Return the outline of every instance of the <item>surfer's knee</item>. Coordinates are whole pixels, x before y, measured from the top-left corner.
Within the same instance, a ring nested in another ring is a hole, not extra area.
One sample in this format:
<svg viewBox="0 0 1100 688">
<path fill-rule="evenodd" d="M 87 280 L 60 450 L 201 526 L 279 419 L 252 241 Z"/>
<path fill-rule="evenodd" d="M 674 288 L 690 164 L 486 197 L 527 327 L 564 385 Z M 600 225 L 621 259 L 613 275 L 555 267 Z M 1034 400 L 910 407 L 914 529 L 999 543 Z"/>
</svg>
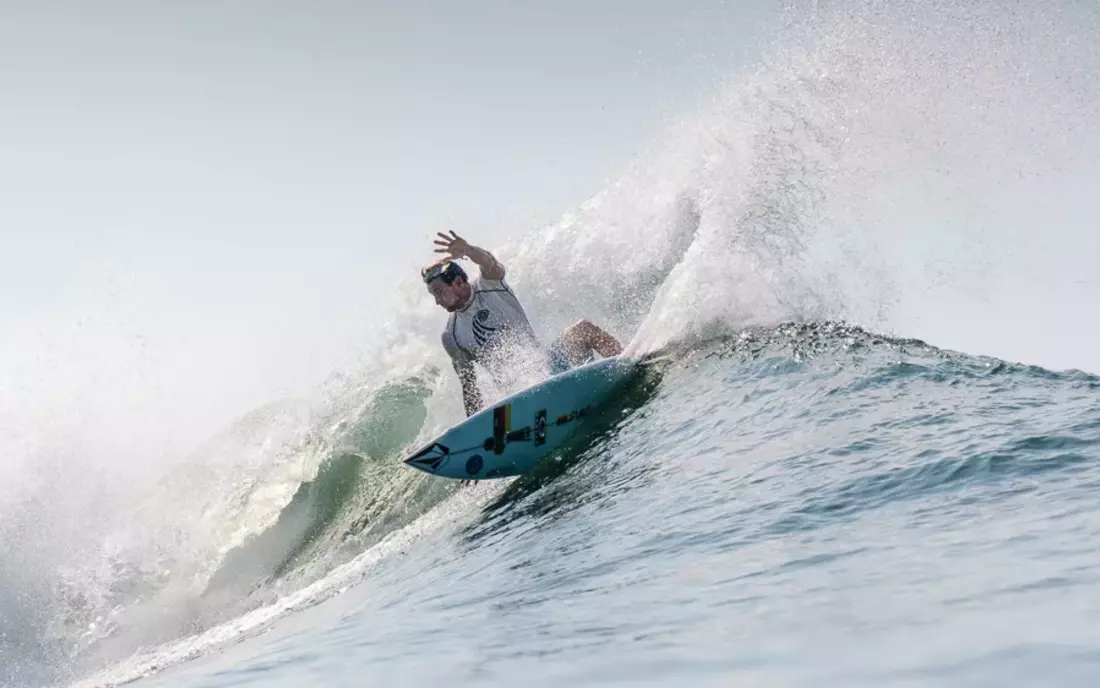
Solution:
<svg viewBox="0 0 1100 688">
<path fill-rule="evenodd" d="M 586 352 L 595 351 L 604 356 L 612 356 L 620 354 L 622 350 L 621 344 L 611 335 L 589 320 L 583 318 L 567 328 L 563 334 L 563 338 L 569 348 Z"/>
<path fill-rule="evenodd" d="M 587 321 L 581 320 L 563 329 L 559 339 L 561 345 L 570 358 L 574 362 L 582 356 L 589 348 L 586 344 L 586 334 L 584 324 Z"/>
<path fill-rule="evenodd" d="M 566 338 L 580 342 L 586 341 L 590 338 L 595 326 L 588 319 L 581 319 L 565 328 L 562 335 Z"/>
</svg>

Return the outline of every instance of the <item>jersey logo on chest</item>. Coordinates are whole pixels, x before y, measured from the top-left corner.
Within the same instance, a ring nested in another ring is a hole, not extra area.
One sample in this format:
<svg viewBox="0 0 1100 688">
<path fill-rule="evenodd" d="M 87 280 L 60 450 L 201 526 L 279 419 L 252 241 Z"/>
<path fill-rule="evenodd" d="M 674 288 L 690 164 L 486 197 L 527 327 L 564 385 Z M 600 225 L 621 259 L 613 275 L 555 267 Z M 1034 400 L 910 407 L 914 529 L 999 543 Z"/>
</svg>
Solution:
<svg viewBox="0 0 1100 688">
<path fill-rule="evenodd" d="M 484 345 L 493 335 L 497 329 L 489 324 L 490 315 L 490 311 L 486 309 L 480 309 L 472 321 L 472 331 L 479 346 Z"/>
</svg>

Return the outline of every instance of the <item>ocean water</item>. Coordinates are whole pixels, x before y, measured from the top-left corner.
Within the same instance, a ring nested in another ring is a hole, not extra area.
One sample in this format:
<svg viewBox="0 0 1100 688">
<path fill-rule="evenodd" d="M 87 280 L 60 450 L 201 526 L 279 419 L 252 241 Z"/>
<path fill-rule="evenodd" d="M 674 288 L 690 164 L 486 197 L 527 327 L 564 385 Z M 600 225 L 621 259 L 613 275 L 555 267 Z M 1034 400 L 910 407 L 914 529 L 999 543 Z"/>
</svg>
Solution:
<svg viewBox="0 0 1100 688">
<path fill-rule="evenodd" d="M 800 324 L 708 342 L 645 374 L 595 422 L 592 431 L 534 475 L 504 484 L 487 482 L 461 490 L 383 544 L 383 555 L 362 554 L 340 581 L 346 590 L 225 650 L 149 679 L 149 686 L 434 684 L 465 685 L 655 684 L 730 685 L 1086 685 L 1100 672 L 1100 601 L 1095 594 L 1100 566 L 1094 543 L 1100 532 L 1100 378 L 1082 373 L 1060 373 L 939 350 L 921 342 L 892 340 L 834 324 Z"/>
<path fill-rule="evenodd" d="M 557 222 L 494 248 L 544 338 L 580 316 L 594 319 L 624 340 L 628 356 L 665 352 L 585 424 L 585 433 L 526 477 L 464 486 L 404 468 L 399 458 L 463 417 L 458 385 L 437 342 L 443 316 L 413 279 L 394 288 L 392 319 L 362 369 L 342 372 L 307 399 L 272 400 L 171 464 L 152 485 L 115 482 L 101 499 L 78 453 L 46 465 L 49 475 L 9 476 L 0 500 L 0 684 L 7 686 L 464 685 L 1093 685 L 1100 674 L 1100 555 L 1094 546 L 1100 525 L 1100 326 L 1096 322 L 1100 147 L 1100 8 L 1072 2 L 997 3 L 938 1 L 793 5 L 761 63 L 735 73 L 706 109 L 674 126 L 611 185 Z"/>
</svg>

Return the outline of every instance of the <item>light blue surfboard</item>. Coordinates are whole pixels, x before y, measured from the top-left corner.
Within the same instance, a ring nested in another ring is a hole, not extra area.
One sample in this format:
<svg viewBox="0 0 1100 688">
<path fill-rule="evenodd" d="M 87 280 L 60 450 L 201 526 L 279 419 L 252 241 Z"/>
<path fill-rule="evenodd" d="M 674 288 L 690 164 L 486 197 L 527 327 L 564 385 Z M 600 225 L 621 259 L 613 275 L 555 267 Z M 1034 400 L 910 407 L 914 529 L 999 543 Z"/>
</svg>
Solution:
<svg viewBox="0 0 1100 688">
<path fill-rule="evenodd" d="M 582 419 L 611 395 L 637 368 L 638 362 L 618 357 L 609 357 L 566 371 L 504 399 L 490 407 L 485 408 L 450 429 L 404 461 L 413 468 L 441 477 L 475 480 L 512 477 L 526 473 L 541 459 L 561 446 L 575 433 Z"/>
</svg>

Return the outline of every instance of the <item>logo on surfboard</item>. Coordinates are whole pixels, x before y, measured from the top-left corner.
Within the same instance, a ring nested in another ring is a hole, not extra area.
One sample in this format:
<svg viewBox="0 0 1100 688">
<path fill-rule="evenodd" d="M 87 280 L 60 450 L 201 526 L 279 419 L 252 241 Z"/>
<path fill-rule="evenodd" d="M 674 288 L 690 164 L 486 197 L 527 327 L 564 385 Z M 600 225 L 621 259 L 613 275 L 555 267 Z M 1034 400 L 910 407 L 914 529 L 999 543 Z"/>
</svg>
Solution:
<svg viewBox="0 0 1100 688">
<path fill-rule="evenodd" d="M 439 443 L 433 443 L 406 460 L 407 464 L 420 468 L 429 472 L 435 472 L 450 453 L 449 448 Z"/>
</svg>

